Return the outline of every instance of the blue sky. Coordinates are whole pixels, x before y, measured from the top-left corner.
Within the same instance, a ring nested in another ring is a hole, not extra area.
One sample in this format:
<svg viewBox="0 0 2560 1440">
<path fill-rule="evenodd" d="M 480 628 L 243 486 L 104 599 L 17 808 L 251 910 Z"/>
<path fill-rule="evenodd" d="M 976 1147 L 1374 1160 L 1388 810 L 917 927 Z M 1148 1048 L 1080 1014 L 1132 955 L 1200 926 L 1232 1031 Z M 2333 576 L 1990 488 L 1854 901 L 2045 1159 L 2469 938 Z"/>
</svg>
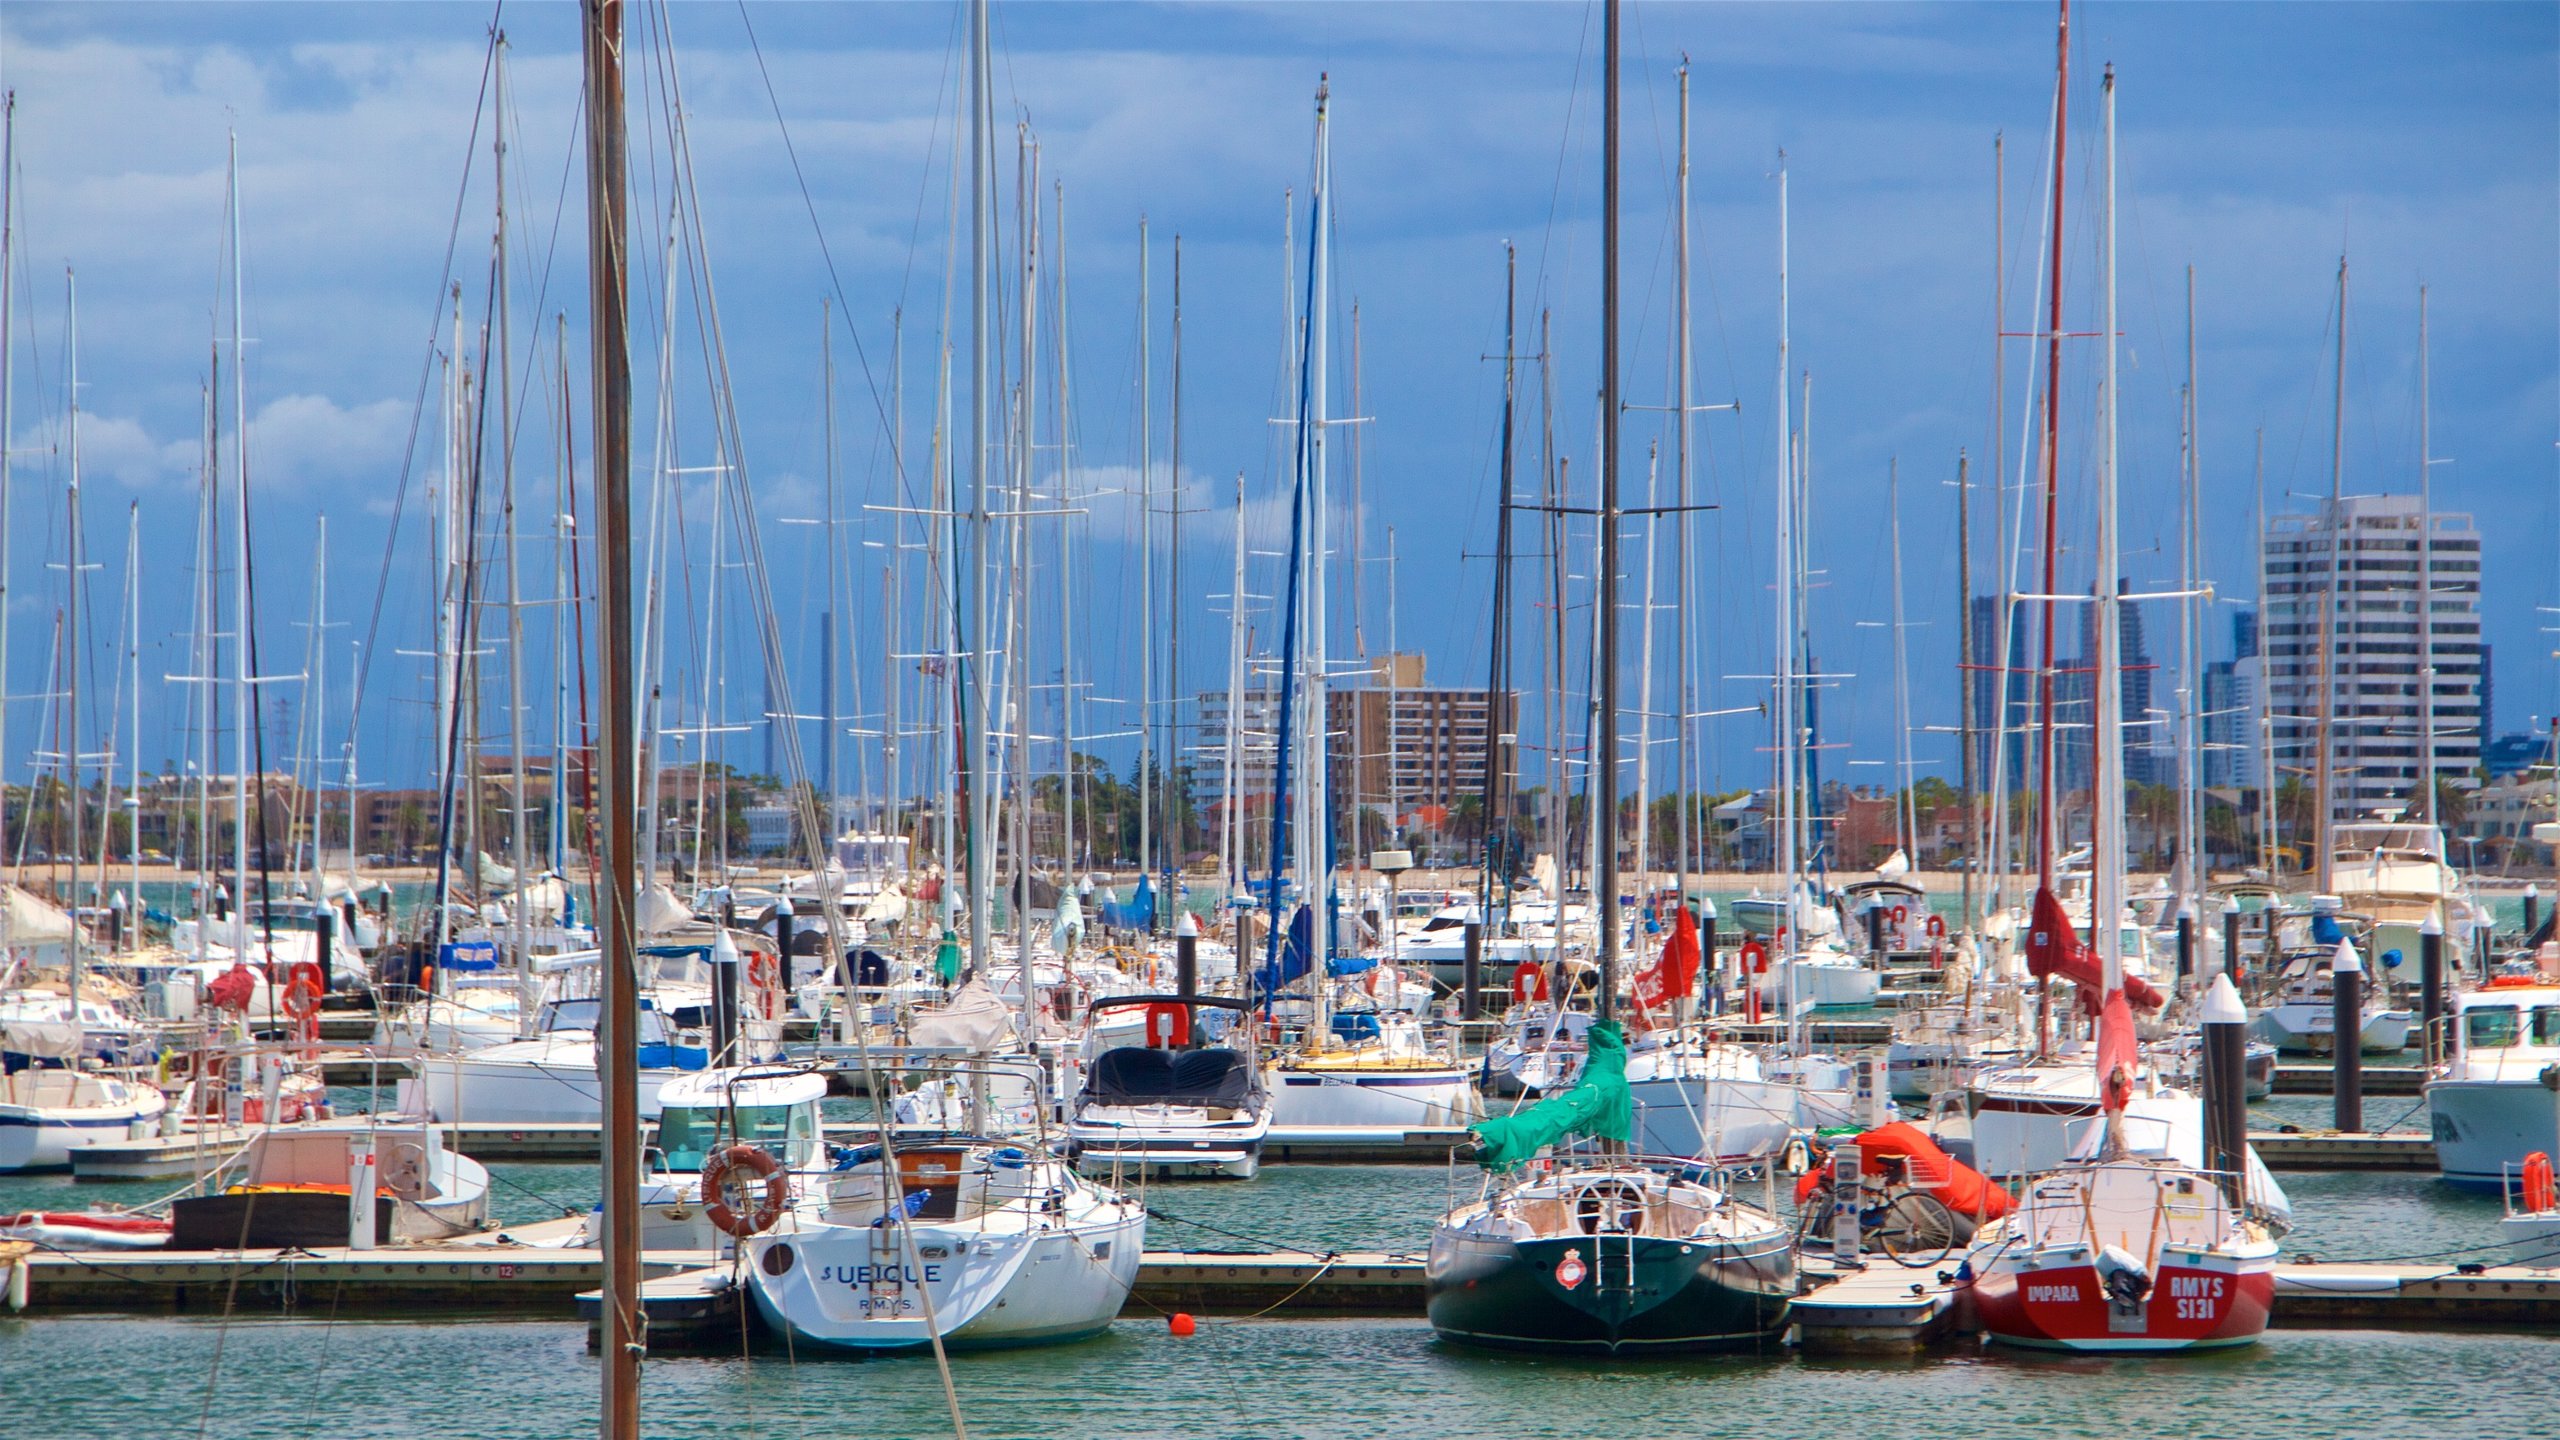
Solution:
<svg viewBox="0 0 2560 1440">
<path fill-rule="evenodd" d="M 126 504 L 142 506 L 145 675 L 184 671 L 200 394 L 221 286 L 224 128 L 241 136 L 261 646 L 299 657 L 317 515 L 332 521 L 331 610 L 382 658 L 366 695 L 365 773 L 400 783 L 426 767 L 419 648 L 428 638 L 419 493 L 390 526 L 452 233 L 476 326 L 488 252 L 488 157 L 468 156 L 491 8 L 483 5 L 17 6 L 0 16 L 0 79 L 18 92 L 19 245 L 10 695 L 37 692 L 60 588 L 60 436 L 64 265 L 78 268 L 94 603 L 117 604 Z M 1172 234 L 1184 237 L 1185 493 L 1222 508 L 1240 471 L 1259 520 L 1276 512 L 1284 189 L 1305 187 L 1314 83 L 1332 75 L 1340 308 L 1361 307 L 1366 532 L 1375 555 L 1395 531 L 1394 638 L 1430 650 L 1435 681 L 1478 680 L 1486 637 L 1503 240 L 1520 245 L 1524 311 L 1553 307 L 1559 446 L 1587 480 L 1597 379 L 1598 7 L 1454 4 L 1248 6 L 998 5 L 1000 114 L 1027 117 L 1069 202 L 1075 454 L 1092 486 L 1133 477 L 1137 220 L 1153 230 L 1160 432 Z M 2139 589 L 2171 581 L 2185 267 L 2198 269 L 2207 566 L 2227 596 L 2250 593 L 2251 447 L 2264 430 L 2271 506 L 2326 491 L 2335 265 L 2351 257 L 2347 489 L 2358 493 L 2416 484 L 2416 287 L 2430 285 L 2439 503 L 2481 516 L 2500 729 L 2552 713 L 2560 688 L 2536 606 L 2557 600 L 2554 437 L 2560 437 L 2560 12 L 2543 5 L 2085 5 L 2075 11 L 2067 324 L 2096 328 L 2096 75 L 2119 68 L 2126 566 Z M 1668 389 L 1673 67 L 1693 61 L 1696 398 L 1744 407 L 1703 417 L 1698 583 L 1709 676 L 1767 672 L 1778 150 L 1791 169 L 1795 362 L 1813 375 L 1818 649 L 1843 680 L 1825 724 L 1862 761 L 1892 755 L 1889 640 L 1884 576 L 1886 467 L 1901 463 L 1917 724 L 1954 720 L 1954 457 L 1992 449 L 1992 136 L 2007 136 L 2006 284 L 2012 329 L 2032 305 L 2054 48 L 2050 5 L 1644 5 L 1627 11 L 1626 392 L 1659 405 Z M 957 13 L 950 5 L 750 4 L 773 101 L 736 5 L 679 5 L 672 23 L 755 500 L 767 522 L 813 514 L 819 503 L 818 305 L 840 282 L 853 326 L 836 330 L 845 506 L 891 498 L 883 430 L 892 310 L 907 308 L 909 447 L 923 448 L 943 287 Z M 549 365 L 531 316 L 583 303 L 579 197 L 560 193 L 577 93 L 573 5 L 509 5 L 519 364 Z M 1099 497 L 1080 523 L 1079 668 L 1100 694 L 1134 695 L 1135 575 L 1126 502 Z M 2074 341 L 2065 357 L 2066 575 L 2084 585 L 2096 348 Z M 1223 675 L 1224 512 L 1194 527 L 1185 576 L 1190 689 Z M 804 710 L 814 683 L 814 532 L 771 524 L 765 538 Z M 1710 778 L 1739 786 L 1764 772 L 1758 721 L 1712 724 Z M 876 567 L 853 589 L 866 707 L 876 704 L 881 624 Z M 760 682 L 742 630 L 728 632 L 726 720 L 752 712 Z M 156 680 L 144 686 L 143 756 L 169 753 L 181 702 Z M 699 378 L 677 386 L 687 466 L 709 463 Z M 2013 344 L 2002 421 L 2012 467 L 2029 366 Z M 1388 565 L 1368 567 L 1368 643 L 1384 648 Z M 520 462 L 547 497 L 553 440 L 528 428 Z M 11 711 L 8 773 L 23 774 L 38 707 Z M 1640 413 L 1625 425 L 1631 488 L 1660 423 Z M 1753 682 L 1718 678 L 1703 705 L 1752 704 Z M 777 99 L 811 192 L 805 205 L 771 108 Z M 679 325 L 679 381 L 702 371 L 691 326 Z M 1918 753 L 1952 771 L 1953 743 L 1923 736 Z M 641 353 L 645 459 L 653 354 Z"/>
</svg>

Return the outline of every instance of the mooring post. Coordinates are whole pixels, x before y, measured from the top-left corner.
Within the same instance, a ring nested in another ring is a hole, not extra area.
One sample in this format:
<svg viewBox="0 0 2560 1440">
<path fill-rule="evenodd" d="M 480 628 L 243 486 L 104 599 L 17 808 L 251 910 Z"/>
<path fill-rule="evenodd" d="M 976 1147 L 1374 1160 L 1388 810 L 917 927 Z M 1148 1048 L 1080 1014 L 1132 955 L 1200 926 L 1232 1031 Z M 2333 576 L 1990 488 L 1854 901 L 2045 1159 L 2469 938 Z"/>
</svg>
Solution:
<svg viewBox="0 0 2560 1440">
<path fill-rule="evenodd" d="M 2362 963 L 2351 942 L 2341 940 L 2333 961 L 2333 1126 L 2341 1132 L 2359 1133 L 2363 1130 L 2361 1103 L 2361 1018 L 2364 974 Z"/>
</svg>

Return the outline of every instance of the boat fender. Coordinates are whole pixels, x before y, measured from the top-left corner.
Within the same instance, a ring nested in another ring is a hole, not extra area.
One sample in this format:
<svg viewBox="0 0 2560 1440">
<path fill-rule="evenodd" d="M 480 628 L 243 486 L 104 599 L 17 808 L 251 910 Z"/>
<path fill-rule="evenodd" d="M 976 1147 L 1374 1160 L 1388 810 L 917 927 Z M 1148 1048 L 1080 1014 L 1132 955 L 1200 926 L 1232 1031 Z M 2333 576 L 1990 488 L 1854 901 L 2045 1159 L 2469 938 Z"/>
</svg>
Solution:
<svg viewBox="0 0 2560 1440">
<path fill-rule="evenodd" d="M 2527 1209 L 2537 1215 L 2555 1209 L 2555 1200 L 2560 1200 L 2560 1195 L 2555 1195 L 2555 1176 L 2552 1158 L 2545 1151 L 2534 1151 L 2524 1158 L 2522 1174 L 2523 1199 Z"/>
<path fill-rule="evenodd" d="M 706 1218 L 723 1233 L 740 1238 L 763 1232 L 779 1220 L 789 1201 L 789 1182 L 780 1164 L 771 1154 L 754 1145 L 735 1144 L 713 1153 L 702 1170 L 702 1194 Z M 744 1213 L 730 1204 L 732 1179 L 742 1170 L 750 1175 L 737 1186 L 737 1193 L 741 1201 L 755 1178 L 763 1180 L 761 1201 Z"/>
</svg>

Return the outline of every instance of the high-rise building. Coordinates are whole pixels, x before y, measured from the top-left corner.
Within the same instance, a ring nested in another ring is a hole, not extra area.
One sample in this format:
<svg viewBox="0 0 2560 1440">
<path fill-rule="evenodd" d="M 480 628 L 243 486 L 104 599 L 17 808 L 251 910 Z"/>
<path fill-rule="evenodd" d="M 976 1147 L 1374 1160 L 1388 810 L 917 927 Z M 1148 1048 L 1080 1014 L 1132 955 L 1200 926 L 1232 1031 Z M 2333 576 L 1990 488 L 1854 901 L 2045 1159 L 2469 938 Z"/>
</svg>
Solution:
<svg viewBox="0 0 2560 1440">
<path fill-rule="evenodd" d="M 2316 765 L 2324 675 L 2332 701 L 2333 815 L 2348 819 L 2406 800 L 2424 771 L 2467 773 L 2478 763 L 2487 701 L 2487 655 L 2479 630 L 2481 544 L 2469 514 L 2422 512 L 2414 496 L 2349 497 L 2335 521 L 2329 512 L 2274 517 L 2262 539 L 2267 580 L 2261 636 L 2278 766 L 2308 777 Z M 2435 740 L 2433 756 L 2422 757 L 2422 683 L 2433 687 Z M 2431 680 L 2424 673 L 2430 647 L 2435 670 Z"/>
<path fill-rule="evenodd" d="M 1987 789 L 1994 783 L 1994 760 L 2005 735 L 2005 785 L 2014 790 L 2030 786 L 2026 729 L 2033 719 L 2031 681 L 2027 669 L 2027 633 L 2031 627 L 2025 615 L 2018 616 L 2011 628 L 2005 670 L 2000 668 L 2002 596 L 1986 595 L 1972 599 L 1972 649 L 1976 666 L 1971 699 L 1978 782 Z M 2004 722 L 2001 712 L 2004 693 L 2007 713 Z"/>
<path fill-rule="evenodd" d="M 2210 788 L 2250 788 L 2256 783 L 2258 738 L 2256 697 L 2262 690 L 2257 650 L 2258 634 L 2257 610 L 2243 606 L 2232 615 L 2233 659 L 2207 663 L 2203 673 L 2199 731 L 2202 750 L 2199 760 L 2201 783 Z"/>
<path fill-rule="evenodd" d="M 1270 688 L 1250 688 L 1232 696 L 1225 690 L 1202 692 L 1197 697 L 1197 748 L 1189 758 L 1204 804 L 1213 802 L 1227 783 L 1226 771 L 1230 725 L 1238 731 L 1236 791 L 1240 798 L 1250 801 L 1269 796 L 1274 790 L 1277 734 L 1277 692 Z"/>
<path fill-rule="evenodd" d="M 1427 805 L 1455 809 L 1463 800 L 1483 798 L 1488 753 L 1504 778 L 1516 776 L 1517 692 L 1507 692 L 1493 705 L 1483 687 L 1433 687 L 1427 683 L 1423 655 L 1379 656 L 1366 683 L 1331 687 L 1326 695 L 1332 747 L 1332 800 L 1341 808 L 1353 804 L 1401 817 Z"/>
<path fill-rule="evenodd" d="M 2164 743 L 2170 738 L 2166 715 L 2153 713 L 2155 672 L 2148 652 L 2140 603 L 2119 604 L 2119 670 L 2125 777 L 2130 784 L 2160 783 L 2174 773 L 2174 748 Z M 2079 654 L 2054 677 L 2057 783 L 2066 793 L 2087 789 L 2094 781 L 2095 731 L 2096 605 L 2073 605 L 2079 613 Z M 2120 593 L 2131 587 L 2119 580 Z"/>
</svg>

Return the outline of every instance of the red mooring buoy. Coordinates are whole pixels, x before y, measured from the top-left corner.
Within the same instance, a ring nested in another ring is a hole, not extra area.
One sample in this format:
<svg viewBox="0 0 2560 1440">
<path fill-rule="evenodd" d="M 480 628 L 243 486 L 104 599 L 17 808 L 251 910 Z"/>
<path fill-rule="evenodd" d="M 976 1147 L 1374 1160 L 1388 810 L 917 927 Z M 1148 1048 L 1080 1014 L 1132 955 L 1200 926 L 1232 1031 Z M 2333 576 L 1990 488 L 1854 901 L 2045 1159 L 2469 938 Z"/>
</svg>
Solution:
<svg viewBox="0 0 2560 1440">
<path fill-rule="evenodd" d="M 1177 1312 L 1168 1317 L 1169 1332 L 1175 1337 L 1190 1337 L 1196 1332 L 1196 1323 L 1191 1313 Z"/>
</svg>

